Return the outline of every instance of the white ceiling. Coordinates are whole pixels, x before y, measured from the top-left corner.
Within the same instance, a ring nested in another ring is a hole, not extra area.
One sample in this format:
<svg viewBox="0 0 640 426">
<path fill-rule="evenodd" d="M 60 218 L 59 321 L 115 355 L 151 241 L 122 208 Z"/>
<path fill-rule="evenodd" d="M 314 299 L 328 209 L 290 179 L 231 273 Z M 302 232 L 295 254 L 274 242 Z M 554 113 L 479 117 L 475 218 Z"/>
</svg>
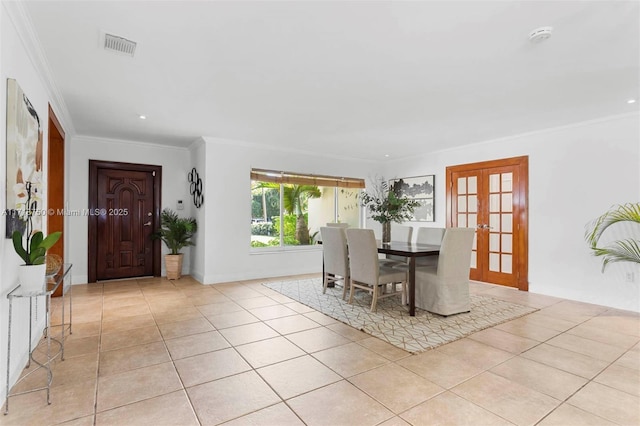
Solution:
<svg viewBox="0 0 640 426">
<path fill-rule="evenodd" d="M 416 151 L 435 150 L 639 110 L 640 101 L 629 105 L 626 100 L 639 97 L 640 12 L 639 1 L 254 1 L 29 1 L 25 4 L 77 134 L 188 147 L 199 136 L 226 138 L 305 151 L 340 153 L 348 157 L 377 160 L 404 157 Z M 101 36 L 104 31 L 136 41 L 138 46 L 134 59 L 103 50 Z M 553 26 L 553 37 L 537 45 L 528 41 L 529 31 L 541 26 Z"/>
</svg>

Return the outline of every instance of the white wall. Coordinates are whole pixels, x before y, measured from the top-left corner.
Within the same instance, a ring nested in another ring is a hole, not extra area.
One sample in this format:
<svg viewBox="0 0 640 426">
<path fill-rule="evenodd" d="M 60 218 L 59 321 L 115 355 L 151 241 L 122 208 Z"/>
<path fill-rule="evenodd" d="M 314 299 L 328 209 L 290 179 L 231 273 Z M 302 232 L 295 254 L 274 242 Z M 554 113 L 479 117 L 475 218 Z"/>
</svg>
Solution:
<svg viewBox="0 0 640 426">
<path fill-rule="evenodd" d="M 206 240 L 205 249 L 203 283 L 216 283 L 238 280 L 315 272 L 321 272 L 321 248 L 311 247 L 305 249 L 252 252 L 250 248 L 251 197 L 250 184 L 250 171 L 252 167 L 287 171 L 351 177 L 367 177 L 375 167 L 375 163 L 329 158 L 297 152 L 285 152 L 261 148 L 245 143 L 209 138 L 204 138 L 206 145 L 206 174 L 205 189 L 206 227 L 204 233 L 197 238 Z M 202 250 L 202 243 L 193 249 Z"/>
<path fill-rule="evenodd" d="M 3 166 L 0 173 L 0 212 L 4 212 L 6 208 L 6 129 L 6 78 L 15 78 L 39 115 L 44 136 L 44 165 L 43 176 L 47 177 L 47 144 L 48 137 L 47 126 L 49 97 L 47 89 L 31 59 L 15 26 L 8 7 L 12 6 L 3 1 L 0 5 L 0 162 Z M 6 217 L 0 213 L 0 369 L 0 400 L 4 401 L 6 377 L 8 308 L 7 293 L 17 286 L 17 267 L 22 261 L 14 251 L 11 239 L 4 239 Z M 26 363 L 28 352 L 28 332 L 29 316 L 28 299 L 20 299 L 13 302 L 10 382 L 14 383 Z M 38 341 L 44 326 L 44 299 L 39 297 L 37 316 L 38 322 L 34 320 L 33 341 Z M 46 195 L 45 187 L 42 196 Z"/>
<path fill-rule="evenodd" d="M 189 198 L 188 203 L 192 206 L 193 212 L 192 216 L 197 220 L 198 230 L 193 239 L 195 246 L 191 246 L 191 275 L 200 282 L 205 282 L 205 278 L 206 252 L 207 248 L 205 236 L 207 232 L 206 212 L 209 206 L 215 207 L 215 193 L 217 186 L 207 182 L 207 156 L 206 144 L 203 139 L 199 139 L 192 144 L 189 149 L 190 155 L 191 167 L 195 169 L 203 182 L 204 200 L 200 208 L 193 207 L 193 201 Z"/>
<path fill-rule="evenodd" d="M 145 164 L 162 166 L 162 208 L 168 207 L 176 211 L 176 201 L 182 199 L 186 209 L 178 212 L 180 216 L 189 217 L 192 213 L 192 206 L 187 175 L 191 169 L 189 149 L 133 142 L 84 137 L 77 136 L 67 141 L 70 153 L 67 171 L 67 179 L 69 183 L 68 198 L 68 210 L 88 209 L 88 184 L 89 160 L 97 160 Z M 86 283 L 88 274 L 87 244 L 88 228 L 88 217 L 72 216 L 67 218 L 66 227 L 70 240 L 67 259 L 73 264 L 74 283 Z M 183 273 L 190 273 L 190 249 L 183 250 L 184 256 Z M 163 255 L 168 252 L 166 245 L 162 244 Z M 164 261 L 162 267 L 162 274 L 165 275 Z"/>
<path fill-rule="evenodd" d="M 456 149 L 432 153 L 388 163 L 383 172 L 388 178 L 436 174 L 436 222 L 432 225 L 445 227 L 445 168 L 449 166 L 525 155 L 529 155 L 529 292 L 550 295 L 636 311 L 640 311 L 640 270 L 635 264 L 613 264 L 602 274 L 600 260 L 591 256 L 584 239 L 585 225 L 615 204 L 640 201 L 640 180 L 638 174 L 640 159 L 640 123 L 638 114 L 615 117 L 477 144 L 469 145 Z M 627 272 L 635 272 L 635 283 L 625 282 Z"/>
<path fill-rule="evenodd" d="M 384 164 L 325 158 L 298 152 L 286 153 L 235 142 L 208 138 L 196 142 L 189 150 L 156 145 L 81 137 L 67 134 L 67 209 L 83 209 L 88 205 L 88 159 L 163 165 L 163 206 L 174 208 L 177 198 L 185 201 L 184 215 L 196 215 L 200 230 L 196 236 L 196 246 L 186 253 L 184 270 L 205 283 L 212 283 L 320 271 L 322 254 L 319 249 L 254 253 L 250 249 L 250 167 L 367 178 L 380 174 L 388 178 L 436 174 L 436 226 L 444 226 L 445 203 L 444 170 L 446 166 L 529 154 L 530 162 L 529 191 L 529 271 L 530 291 L 627 309 L 640 312 L 640 272 L 636 265 L 614 265 L 602 275 L 599 260 L 591 256 L 583 239 L 584 225 L 612 205 L 640 199 L 640 132 L 638 128 L 638 114 L 619 117 L 443 151 Z M 42 119 L 46 119 L 48 102 L 53 102 L 47 78 L 33 59 L 34 52 L 26 47 L 12 19 L 15 2 L 0 2 L 0 164 L 6 164 L 6 78 L 16 78 Z M 16 284 L 18 259 L 9 240 L 3 238 L 0 244 L 0 345 L 0 383 L 5 383 L 7 336 L 7 294 Z M 87 282 L 87 218 L 67 218 L 65 242 L 67 260 L 74 263 L 74 283 Z M 11 383 L 16 379 L 26 361 L 28 311 L 25 303 L 18 303 L 14 310 Z M 186 175 L 195 165 L 204 180 L 205 200 L 203 208 L 193 209 Z M 0 175 L 0 210 L 4 211 L 6 180 L 3 171 Z M 623 279 L 628 271 L 635 272 L 636 282 L 627 284 Z M 5 217 L 0 215 L 0 231 L 5 232 Z M 0 400 L 4 399 L 5 386 L 0 386 Z M 33 336 L 38 337 L 39 323 Z"/>
</svg>

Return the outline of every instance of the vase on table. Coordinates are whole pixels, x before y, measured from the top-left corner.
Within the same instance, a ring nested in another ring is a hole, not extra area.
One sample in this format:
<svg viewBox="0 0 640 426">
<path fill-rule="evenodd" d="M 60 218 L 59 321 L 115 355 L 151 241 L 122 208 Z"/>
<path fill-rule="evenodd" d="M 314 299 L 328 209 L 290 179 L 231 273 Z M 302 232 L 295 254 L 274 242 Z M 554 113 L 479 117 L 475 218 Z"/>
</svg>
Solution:
<svg viewBox="0 0 640 426">
<path fill-rule="evenodd" d="M 391 240 L 391 222 L 384 222 L 380 225 L 382 225 L 382 243 L 385 244 L 389 244 Z"/>
</svg>

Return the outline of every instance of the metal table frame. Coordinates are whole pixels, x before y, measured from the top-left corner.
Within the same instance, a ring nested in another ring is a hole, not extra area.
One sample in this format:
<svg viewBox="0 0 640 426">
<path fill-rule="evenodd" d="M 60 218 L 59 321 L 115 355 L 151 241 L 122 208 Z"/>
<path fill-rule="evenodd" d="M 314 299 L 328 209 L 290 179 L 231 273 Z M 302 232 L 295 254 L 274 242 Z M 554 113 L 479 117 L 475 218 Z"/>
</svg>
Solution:
<svg viewBox="0 0 640 426">
<path fill-rule="evenodd" d="M 22 286 L 18 286 L 6 295 L 9 300 L 8 325 L 7 359 L 5 410 L 3 414 L 7 415 L 9 410 L 9 397 L 43 390 L 47 391 L 47 403 L 50 404 L 50 390 L 53 377 L 50 364 L 59 356 L 64 360 L 64 334 L 67 329 L 72 333 L 72 264 L 65 262 L 58 274 L 46 279 L 46 284 L 41 291 L 29 292 L 24 292 Z M 17 380 L 15 386 L 41 368 L 47 369 L 47 382 L 46 386 L 31 389 L 11 394 L 10 388 L 12 321 L 13 300 L 17 298 L 29 298 L 29 354 L 26 368 L 30 368 L 32 360 L 38 366 Z M 46 304 L 45 325 L 43 332 L 46 339 L 46 360 L 42 363 L 35 359 L 33 354 L 40 342 L 32 348 L 33 305 L 35 304 L 37 314 L 38 298 L 41 296 L 45 297 Z M 51 296 L 62 284 L 62 315 L 60 324 L 51 325 Z M 65 295 L 69 296 L 69 322 L 65 323 Z M 59 337 L 52 337 L 52 327 L 60 327 Z M 58 351 L 52 354 L 51 349 L 52 341 L 60 346 Z"/>
</svg>

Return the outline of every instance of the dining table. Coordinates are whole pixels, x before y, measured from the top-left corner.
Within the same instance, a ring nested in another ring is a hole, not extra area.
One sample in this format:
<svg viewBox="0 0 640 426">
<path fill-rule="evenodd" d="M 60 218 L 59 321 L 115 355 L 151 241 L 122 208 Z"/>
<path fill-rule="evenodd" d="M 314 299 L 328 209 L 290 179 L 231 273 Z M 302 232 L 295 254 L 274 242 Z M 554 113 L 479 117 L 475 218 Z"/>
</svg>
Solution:
<svg viewBox="0 0 640 426">
<path fill-rule="evenodd" d="M 415 278 L 416 266 L 416 261 L 417 257 L 435 256 L 439 255 L 440 249 L 440 245 L 433 245 L 392 241 L 389 243 L 378 243 L 378 253 L 383 254 L 400 256 L 408 258 L 408 292 L 409 316 L 415 316 L 415 294 L 416 282 Z"/>
</svg>

